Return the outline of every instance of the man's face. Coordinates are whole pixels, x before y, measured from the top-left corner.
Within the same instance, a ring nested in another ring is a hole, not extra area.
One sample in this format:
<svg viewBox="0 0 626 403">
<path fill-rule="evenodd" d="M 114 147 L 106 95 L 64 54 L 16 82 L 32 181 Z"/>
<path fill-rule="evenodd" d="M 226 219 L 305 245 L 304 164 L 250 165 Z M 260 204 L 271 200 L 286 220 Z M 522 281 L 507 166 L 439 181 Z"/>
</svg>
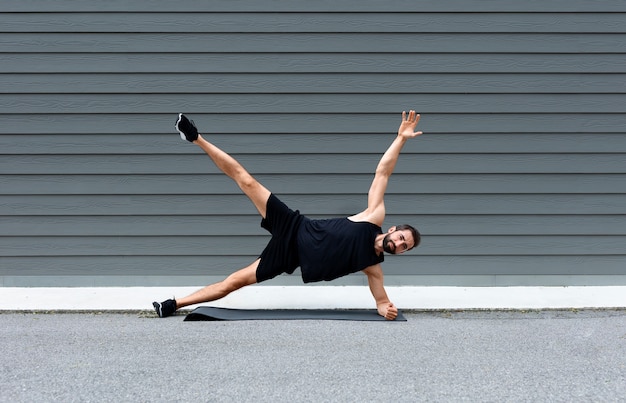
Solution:
<svg viewBox="0 0 626 403">
<path fill-rule="evenodd" d="M 414 242 L 413 237 L 411 231 L 407 230 L 396 230 L 393 227 L 388 234 L 384 237 L 383 242 L 383 248 L 385 252 L 392 254 L 400 254 L 405 252 L 409 250 L 414 247 Z"/>
</svg>

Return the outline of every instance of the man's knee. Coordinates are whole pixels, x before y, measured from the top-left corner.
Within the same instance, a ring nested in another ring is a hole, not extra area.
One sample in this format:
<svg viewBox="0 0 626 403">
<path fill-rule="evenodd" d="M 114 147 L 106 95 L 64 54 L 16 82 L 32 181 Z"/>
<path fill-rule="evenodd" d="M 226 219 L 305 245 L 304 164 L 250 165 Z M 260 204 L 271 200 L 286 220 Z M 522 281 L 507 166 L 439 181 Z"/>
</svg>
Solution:
<svg viewBox="0 0 626 403">
<path fill-rule="evenodd" d="M 271 192 L 261 184 L 252 177 L 244 179 L 238 182 L 238 185 L 253 203 L 261 215 L 265 218 L 267 202 L 271 194 Z"/>
<path fill-rule="evenodd" d="M 221 284 L 222 289 L 228 293 L 235 291 L 243 287 L 256 283 L 256 268 L 258 263 L 254 262 L 256 263 L 244 269 L 238 271 L 232 274 L 225 279 Z"/>
<path fill-rule="evenodd" d="M 223 281 L 220 285 L 222 287 L 220 287 L 223 293 L 228 294 L 246 286 L 247 284 L 241 279 L 231 275 Z"/>
</svg>

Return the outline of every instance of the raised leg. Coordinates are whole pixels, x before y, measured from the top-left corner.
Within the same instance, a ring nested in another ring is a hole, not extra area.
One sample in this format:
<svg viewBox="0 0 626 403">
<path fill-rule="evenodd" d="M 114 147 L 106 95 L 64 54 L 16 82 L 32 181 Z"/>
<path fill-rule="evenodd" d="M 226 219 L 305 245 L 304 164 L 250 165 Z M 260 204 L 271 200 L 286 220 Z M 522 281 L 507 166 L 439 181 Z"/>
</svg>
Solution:
<svg viewBox="0 0 626 403">
<path fill-rule="evenodd" d="M 266 206 L 271 192 L 261 184 L 251 175 L 245 169 L 241 164 L 228 154 L 198 135 L 198 138 L 193 143 L 197 145 L 205 151 L 219 169 L 236 182 L 241 189 L 248 197 L 264 219 L 266 215 Z"/>
</svg>

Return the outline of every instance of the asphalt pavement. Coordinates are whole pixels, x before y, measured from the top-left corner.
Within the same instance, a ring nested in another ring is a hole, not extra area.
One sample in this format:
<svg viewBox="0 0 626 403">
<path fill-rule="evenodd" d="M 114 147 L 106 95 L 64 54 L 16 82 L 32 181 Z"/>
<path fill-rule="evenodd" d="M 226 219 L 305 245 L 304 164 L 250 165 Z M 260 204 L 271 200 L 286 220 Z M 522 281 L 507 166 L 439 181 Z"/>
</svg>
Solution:
<svg viewBox="0 0 626 403">
<path fill-rule="evenodd" d="M 626 394 L 626 310 L 563 310 L 559 311 L 533 311 L 405 312 L 408 322 L 284 321 L 183 322 L 184 316 L 157 319 L 151 312 L 101 313 L 0 313 L 0 334 L 2 346 L 0 402 L 423 402 L 624 402 Z"/>
</svg>

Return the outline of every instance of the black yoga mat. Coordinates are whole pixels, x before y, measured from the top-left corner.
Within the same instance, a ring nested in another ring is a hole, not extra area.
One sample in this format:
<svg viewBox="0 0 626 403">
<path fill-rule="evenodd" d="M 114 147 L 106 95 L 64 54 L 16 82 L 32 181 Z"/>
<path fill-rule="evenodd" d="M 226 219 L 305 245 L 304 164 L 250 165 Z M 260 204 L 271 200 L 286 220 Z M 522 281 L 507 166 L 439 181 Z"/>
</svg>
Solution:
<svg viewBox="0 0 626 403">
<path fill-rule="evenodd" d="M 247 309 L 232 309 L 202 306 L 195 309 L 187 315 L 184 321 L 226 321 L 249 320 L 337 320 L 360 321 L 387 321 L 378 314 L 376 310 L 344 310 L 322 309 Z M 395 321 L 407 321 L 400 311 Z"/>
</svg>

